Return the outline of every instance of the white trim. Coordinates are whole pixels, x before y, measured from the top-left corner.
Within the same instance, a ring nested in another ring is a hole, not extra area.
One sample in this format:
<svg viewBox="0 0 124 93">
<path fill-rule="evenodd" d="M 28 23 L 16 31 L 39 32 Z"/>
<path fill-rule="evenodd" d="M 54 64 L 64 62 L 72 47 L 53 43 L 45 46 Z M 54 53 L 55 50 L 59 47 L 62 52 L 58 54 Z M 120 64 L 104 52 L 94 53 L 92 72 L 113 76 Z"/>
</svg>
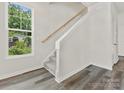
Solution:
<svg viewBox="0 0 124 93">
<path fill-rule="evenodd" d="M 31 19 L 32 23 L 31 26 L 32 24 L 32 54 L 35 55 L 35 51 L 34 53 L 35 48 L 34 39 L 35 41 L 34 30 L 34 8 L 30 7 L 32 11 L 32 21 Z"/>
<path fill-rule="evenodd" d="M 60 49 L 56 49 L 56 67 L 55 74 L 55 78 L 58 78 L 59 77 L 59 73 L 60 63 Z"/>
<path fill-rule="evenodd" d="M 9 2 L 5 3 L 5 31 L 7 32 L 6 35 L 6 57 L 8 57 L 8 50 L 9 52 L 8 43 L 8 39 L 9 35 L 8 30 L 8 3 Z"/>
<path fill-rule="evenodd" d="M 109 66 L 104 66 L 104 67 L 100 65 L 96 64 L 94 63 L 96 62 L 92 62 L 91 65 L 92 65 L 102 68 L 109 70 L 112 70 L 113 65 Z"/>
<path fill-rule="evenodd" d="M 19 75 L 24 73 L 38 69 L 43 68 L 42 64 L 41 66 L 39 65 L 40 66 L 32 67 L 28 68 L 28 69 L 17 71 L 13 73 L 6 74 L 2 75 L 0 75 L 0 80 L 8 78 Z"/>
<path fill-rule="evenodd" d="M 118 56 L 124 56 L 124 54 L 122 53 L 118 53 Z"/>
<path fill-rule="evenodd" d="M 119 61 L 119 57 L 117 55 L 115 59 L 114 57 L 113 64 L 115 64 Z"/>
<path fill-rule="evenodd" d="M 78 68 L 80 69 L 74 70 L 71 72 L 65 75 L 63 76 L 65 77 L 60 78 L 58 77 L 54 79 L 59 83 L 60 83 L 70 77 L 79 72 L 91 64 L 85 64 L 85 66 Z"/>
<path fill-rule="evenodd" d="M 31 54 L 27 54 L 19 55 L 9 56 L 5 59 L 16 59 L 28 57 L 34 56 L 34 54 L 32 53 Z"/>
<path fill-rule="evenodd" d="M 9 15 L 9 17 L 13 17 L 26 19 L 27 20 L 31 20 L 31 18 L 28 19 L 24 17 L 20 17 L 15 15 Z"/>
<path fill-rule="evenodd" d="M 31 9 L 32 15 L 31 21 L 32 23 L 31 22 L 32 28 L 32 30 L 28 30 L 14 29 L 8 28 L 8 3 L 9 2 L 5 3 L 5 23 L 6 21 L 5 26 L 5 31 L 7 31 L 6 35 L 7 33 L 6 37 L 6 41 L 7 39 L 6 44 L 6 59 L 10 59 L 19 58 L 25 57 L 34 56 L 34 8 L 30 7 L 27 8 L 29 8 Z M 11 30 L 18 31 L 16 30 L 23 32 L 31 32 L 32 34 L 31 39 L 32 43 L 31 48 L 31 53 L 27 54 L 19 55 L 9 56 L 9 52 L 7 51 L 9 51 L 8 44 L 9 43 L 8 40 L 9 34 L 9 30 Z M 28 5 L 23 5 L 25 6 L 27 7 L 28 6 Z M 22 6 L 23 4 L 21 2 Z"/>
<path fill-rule="evenodd" d="M 16 31 L 19 32 L 17 31 L 24 32 L 31 32 L 32 34 L 32 30 L 26 30 L 18 29 L 8 28 L 8 30 Z"/>
</svg>

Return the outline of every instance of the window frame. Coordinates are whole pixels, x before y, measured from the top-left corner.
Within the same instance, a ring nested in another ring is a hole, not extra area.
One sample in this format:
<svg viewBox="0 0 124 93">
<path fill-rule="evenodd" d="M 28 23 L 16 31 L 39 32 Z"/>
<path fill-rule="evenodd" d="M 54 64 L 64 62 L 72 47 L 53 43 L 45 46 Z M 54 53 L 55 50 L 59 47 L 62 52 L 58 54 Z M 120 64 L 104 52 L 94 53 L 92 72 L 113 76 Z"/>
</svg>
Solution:
<svg viewBox="0 0 124 93">
<path fill-rule="evenodd" d="M 27 57 L 34 56 L 34 8 L 33 8 L 30 6 L 26 4 L 20 2 L 19 4 L 20 4 L 32 10 L 30 11 L 32 12 L 31 14 L 32 18 L 31 16 L 31 22 L 32 26 L 31 24 L 31 30 L 16 29 L 10 28 L 9 29 L 8 22 L 9 18 L 8 15 L 9 17 L 8 8 L 9 2 L 8 2 L 6 3 L 5 4 L 5 12 L 6 10 L 5 15 L 5 21 L 6 23 L 5 24 L 6 28 L 5 26 L 6 30 L 5 29 L 6 33 L 6 42 L 7 40 L 6 45 L 6 53 L 7 59 L 11 59 L 15 58 L 13 59 L 18 58 Z M 31 37 L 31 53 L 27 54 L 19 55 L 12 55 L 14 56 L 9 55 L 9 44 L 8 46 L 9 42 L 9 39 L 8 41 L 9 37 L 9 31 L 11 30 L 15 31 L 19 32 L 17 31 L 24 32 L 31 32 L 32 36 Z"/>
</svg>

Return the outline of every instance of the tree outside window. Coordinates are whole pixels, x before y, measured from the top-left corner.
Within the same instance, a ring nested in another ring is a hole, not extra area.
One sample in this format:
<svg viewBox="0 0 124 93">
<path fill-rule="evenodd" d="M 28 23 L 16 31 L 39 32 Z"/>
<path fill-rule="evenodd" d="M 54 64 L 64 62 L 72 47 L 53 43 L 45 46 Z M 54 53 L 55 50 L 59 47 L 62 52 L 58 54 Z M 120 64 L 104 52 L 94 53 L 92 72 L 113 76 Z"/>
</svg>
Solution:
<svg viewBox="0 0 124 93">
<path fill-rule="evenodd" d="M 32 53 L 32 10 L 29 8 L 18 3 L 8 3 L 8 30 L 9 32 L 8 37 L 8 41 L 9 45 L 8 43 L 9 51 L 8 51 L 9 56 L 20 55 L 28 54 Z"/>
</svg>

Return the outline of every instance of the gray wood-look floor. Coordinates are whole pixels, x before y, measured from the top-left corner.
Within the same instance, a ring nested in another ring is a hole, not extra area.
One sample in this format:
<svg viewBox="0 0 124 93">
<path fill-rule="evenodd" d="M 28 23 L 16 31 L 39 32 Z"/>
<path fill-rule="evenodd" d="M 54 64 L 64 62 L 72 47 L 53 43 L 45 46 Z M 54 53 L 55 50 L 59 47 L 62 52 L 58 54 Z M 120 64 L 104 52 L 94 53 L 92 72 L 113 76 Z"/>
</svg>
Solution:
<svg viewBox="0 0 124 93">
<path fill-rule="evenodd" d="M 17 76 L 3 80 L 0 81 L 0 89 L 5 90 L 115 90 L 124 89 L 124 57 L 120 57 L 120 58 L 119 62 L 115 65 L 113 67 L 113 71 L 110 71 L 93 65 L 89 66 L 83 70 L 71 77 L 59 84 L 54 80 L 54 76 L 52 75 L 46 70 L 42 68 L 43 69 L 40 69 L 27 73 Z"/>
</svg>

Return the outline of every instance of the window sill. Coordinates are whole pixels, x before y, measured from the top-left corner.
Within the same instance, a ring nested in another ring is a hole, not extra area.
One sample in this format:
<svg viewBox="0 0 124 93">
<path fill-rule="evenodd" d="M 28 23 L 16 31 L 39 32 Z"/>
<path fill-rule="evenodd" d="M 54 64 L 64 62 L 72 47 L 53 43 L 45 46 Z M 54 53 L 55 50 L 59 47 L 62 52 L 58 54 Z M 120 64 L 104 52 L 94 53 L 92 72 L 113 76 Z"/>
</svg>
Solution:
<svg viewBox="0 0 124 93">
<path fill-rule="evenodd" d="M 32 54 L 27 54 L 21 55 L 11 56 L 7 56 L 7 59 L 16 59 L 23 58 L 30 57 L 34 56 L 33 52 Z"/>
</svg>

